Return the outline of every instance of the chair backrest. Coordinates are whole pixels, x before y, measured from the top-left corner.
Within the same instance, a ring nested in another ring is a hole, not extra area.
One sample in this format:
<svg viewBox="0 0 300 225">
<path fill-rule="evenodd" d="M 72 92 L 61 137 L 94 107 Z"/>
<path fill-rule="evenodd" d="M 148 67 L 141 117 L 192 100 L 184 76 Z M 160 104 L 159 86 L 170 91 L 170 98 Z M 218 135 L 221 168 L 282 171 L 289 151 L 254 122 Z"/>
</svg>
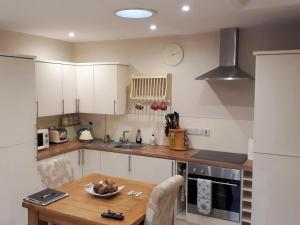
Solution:
<svg viewBox="0 0 300 225">
<path fill-rule="evenodd" d="M 72 182 L 74 179 L 74 171 L 72 166 L 69 160 L 65 157 L 62 157 L 58 158 L 40 161 L 37 166 L 37 168 L 40 174 L 42 183 L 45 187 L 50 188 L 56 188 L 68 183 Z"/>
<path fill-rule="evenodd" d="M 152 193 L 150 197 L 146 214 L 145 225 L 171 225 L 173 222 L 174 211 L 175 201 L 178 195 L 179 189 L 184 182 L 184 178 L 180 175 L 176 175 L 168 179 L 156 186 Z"/>
</svg>

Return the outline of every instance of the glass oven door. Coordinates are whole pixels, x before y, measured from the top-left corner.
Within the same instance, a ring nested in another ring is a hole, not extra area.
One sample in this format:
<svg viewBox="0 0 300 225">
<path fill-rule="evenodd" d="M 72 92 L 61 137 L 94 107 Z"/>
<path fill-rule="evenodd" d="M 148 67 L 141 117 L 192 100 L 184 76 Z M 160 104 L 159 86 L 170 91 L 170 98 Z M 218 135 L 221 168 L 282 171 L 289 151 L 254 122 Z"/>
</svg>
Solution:
<svg viewBox="0 0 300 225">
<path fill-rule="evenodd" d="M 240 181 L 204 176 L 188 174 L 188 212 L 193 213 L 200 214 L 197 205 L 197 178 L 212 180 L 212 209 L 211 213 L 207 215 L 213 217 L 232 221 L 239 222 L 240 220 Z"/>
</svg>

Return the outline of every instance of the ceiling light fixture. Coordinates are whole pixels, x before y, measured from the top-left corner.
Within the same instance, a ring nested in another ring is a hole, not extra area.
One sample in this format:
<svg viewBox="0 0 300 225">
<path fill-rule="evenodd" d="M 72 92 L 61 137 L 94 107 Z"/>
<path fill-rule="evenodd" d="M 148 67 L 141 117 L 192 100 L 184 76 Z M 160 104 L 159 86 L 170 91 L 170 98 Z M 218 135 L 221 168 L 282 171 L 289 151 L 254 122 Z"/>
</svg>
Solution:
<svg viewBox="0 0 300 225">
<path fill-rule="evenodd" d="M 157 13 L 156 11 L 148 9 L 136 8 L 129 8 L 127 9 L 120 9 L 115 11 L 115 14 L 120 17 L 124 18 L 135 19 L 142 19 L 151 17 Z"/>
<path fill-rule="evenodd" d="M 74 37 L 75 35 L 75 33 L 73 32 L 69 32 L 68 36 L 69 34 L 69 37 Z"/>
<path fill-rule="evenodd" d="M 182 9 L 182 11 L 186 12 L 190 11 L 190 6 L 188 5 L 183 5 L 181 9 Z"/>
<path fill-rule="evenodd" d="M 156 30 L 157 28 L 158 27 L 154 24 L 150 25 L 150 27 L 151 30 Z"/>
</svg>

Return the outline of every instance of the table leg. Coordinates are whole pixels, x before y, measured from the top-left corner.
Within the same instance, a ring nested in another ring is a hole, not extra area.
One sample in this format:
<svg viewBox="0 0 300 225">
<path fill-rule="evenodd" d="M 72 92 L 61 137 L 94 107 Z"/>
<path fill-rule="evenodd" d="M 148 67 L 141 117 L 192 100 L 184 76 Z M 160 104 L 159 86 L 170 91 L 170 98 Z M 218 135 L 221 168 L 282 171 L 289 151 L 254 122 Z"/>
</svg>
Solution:
<svg viewBox="0 0 300 225">
<path fill-rule="evenodd" d="M 38 212 L 28 209 L 28 225 L 39 225 Z"/>
<path fill-rule="evenodd" d="M 48 223 L 43 221 L 39 220 L 38 212 L 31 210 L 28 209 L 28 225 L 48 225 Z"/>
</svg>

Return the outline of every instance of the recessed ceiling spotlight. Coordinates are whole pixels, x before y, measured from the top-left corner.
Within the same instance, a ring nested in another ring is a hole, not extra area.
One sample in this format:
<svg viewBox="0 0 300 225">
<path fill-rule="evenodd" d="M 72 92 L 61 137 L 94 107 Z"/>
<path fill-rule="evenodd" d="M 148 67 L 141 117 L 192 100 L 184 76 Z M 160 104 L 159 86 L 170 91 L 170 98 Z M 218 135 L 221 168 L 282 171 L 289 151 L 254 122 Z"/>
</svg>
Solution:
<svg viewBox="0 0 300 225">
<path fill-rule="evenodd" d="M 74 37 L 75 35 L 75 33 L 73 32 L 69 32 L 68 36 L 69 34 L 69 37 Z"/>
<path fill-rule="evenodd" d="M 148 18 L 154 16 L 157 12 L 153 10 L 149 9 L 135 8 L 129 8 L 127 9 L 120 9 L 115 11 L 116 15 L 123 18 L 136 19 L 141 19 Z"/>
<path fill-rule="evenodd" d="M 154 24 L 150 25 L 150 27 L 151 30 L 156 30 L 157 28 L 158 27 Z"/>
<path fill-rule="evenodd" d="M 190 11 L 190 6 L 188 5 L 183 5 L 181 9 L 182 9 L 182 11 L 186 12 Z"/>
</svg>

